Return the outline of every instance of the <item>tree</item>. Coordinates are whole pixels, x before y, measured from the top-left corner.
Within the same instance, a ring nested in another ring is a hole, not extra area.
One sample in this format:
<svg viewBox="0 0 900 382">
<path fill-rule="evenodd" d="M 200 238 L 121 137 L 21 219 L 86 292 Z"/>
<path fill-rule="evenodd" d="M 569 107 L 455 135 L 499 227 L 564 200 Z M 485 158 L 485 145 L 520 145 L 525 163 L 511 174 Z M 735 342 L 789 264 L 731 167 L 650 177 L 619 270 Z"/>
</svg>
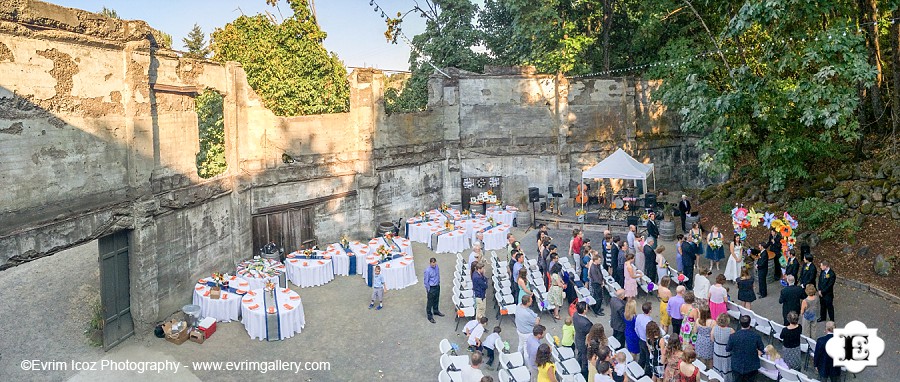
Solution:
<svg viewBox="0 0 900 382">
<path fill-rule="evenodd" d="M 418 5 L 406 14 L 417 14 L 427 19 L 425 31 L 411 39 L 412 47 L 409 60 L 412 76 L 399 94 L 395 92 L 385 92 L 385 107 L 388 112 L 402 112 L 424 110 L 427 103 L 427 84 L 429 76 L 434 72 L 434 67 L 441 68 L 451 67 L 481 73 L 487 60 L 486 54 L 476 52 L 472 49 L 482 44 L 482 39 L 478 30 L 472 25 L 478 14 L 478 7 L 468 0 L 426 0 L 424 9 Z M 395 43 L 400 33 L 403 14 L 398 14 L 397 18 L 387 18 L 388 28 L 386 35 L 388 41 Z"/>
<path fill-rule="evenodd" d="M 195 97 L 195 106 L 198 117 L 198 123 L 200 150 L 196 157 L 198 175 L 203 178 L 209 178 L 222 173 L 226 170 L 227 164 L 225 157 L 224 135 L 223 102 L 223 95 L 208 89 Z"/>
<path fill-rule="evenodd" d="M 210 50 L 205 41 L 205 36 L 201 28 L 195 23 L 193 28 L 186 37 L 182 39 L 183 42 L 187 50 L 186 57 L 198 59 L 206 59 L 210 52 Z"/>
<path fill-rule="evenodd" d="M 239 61 L 247 73 L 248 82 L 263 100 L 266 107 L 281 116 L 343 112 L 349 110 L 349 86 L 345 67 L 335 54 L 327 52 L 321 43 L 327 35 L 318 27 L 306 0 L 287 0 L 294 14 L 279 23 L 272 17 L 263 15 L 241 16 L 224 27 L 213 32 L 211 47 L 216 61 Z"/>
<path fill-rule="evenodd" d="M 101 15 L 110 18 L 116 19 L 120 19 L 120 18 L 117 13 L 114 9 L 107 8 L 104 6 L 99 13 Z"/>
</svg>

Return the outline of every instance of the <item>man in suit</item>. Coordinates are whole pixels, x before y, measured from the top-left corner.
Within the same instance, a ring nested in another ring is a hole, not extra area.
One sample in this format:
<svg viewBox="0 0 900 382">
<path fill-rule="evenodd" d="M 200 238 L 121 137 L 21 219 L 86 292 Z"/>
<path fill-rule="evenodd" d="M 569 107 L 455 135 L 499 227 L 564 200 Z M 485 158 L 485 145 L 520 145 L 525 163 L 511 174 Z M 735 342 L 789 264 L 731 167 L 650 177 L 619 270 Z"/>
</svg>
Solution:
<svg viewBox="0 0 900 382">
<path fill-rule="evenodd" d="M 581 366 L 583 376 L 587 377 L 587 358 L 588 360 L 586 341 L 586 336 L 593 325 L 592 323 L 585 315 L 587 307 L 585 302 L 578 302 L 576 305 L 576 310 L 577 314 L 573 318 L 573 325 L 575 329 L 575 343 L 578 361 Z"/>
<path fill-rule="evenodd" d="M 836 275 L 834 271 L 830 269 L 830 265 L 828 261 L 824 260 L 820 262 L 821 272 L 819 276 L 818 285 L 818 294 L 821 298 L 820 319 L 819 317 L 818 322 L 823 322 L 830 317 L 830 321 L 835 321 L 834 310 L 834 288 L 836 277 Z"/>
<path fill-rule="evenodd" d="M 794 280 L 798 280 L 800 267 L 799 262 L 796 257 L 793 251 L 790 251 L 787 256 L 787 262 L 785 270 L 785 275 L 789 275 L 793 276 Z M 788 285 L 793 285 L 792 283 Z"/>
<path fill-rule="evenodd" d="M 620 237 L 617 235 L 611 239 L 611 245 L 609 251 L 610 255 L 608 264 L 606 264 L 608 271 L 611 275 L 615 275 L 615 270 L 618 263 L 619 251 L 619 247 Z M 621 255 L 624 256 L 624 254 Z"/>
<path fill-rule="evenodd" d="M 657 274 L 656 259 L 656 254 L 655 250 L 656 246 L 655 238 L 651 237 L 647 239 L 647 243 L 643 246 L 644 264 L 644 275 L 648 277 L 652 282 L 656 283 L 659 279 Z"/>
<path fill-rule="evenodd" d="M 694 242 L 693 236 L 689 235 L 685 236 L 686 241 L 682 243 L 682 261 L 683 273 L 687 278 L 684 284 L 688 290 L 693 290 L 694 282 L 694 269 L 698 251 L 698 247 Z"/>
<path fill-rule="evenodd" d="M 804 289 L 794 284 L 794 277 L 791 275 L 787 275 L 786 279 L 788 286 L 782 289 L 779 298 L 779 303 L 782 304 L 782 312 L 784 325 L 787 326 L 788 324 L 787 316 L 790 311 L 799 314 L 802 300 L 806 298 L 806 294 Z"/>
<path fill-rule="evenodd" d="M 767 242 L 766 248 L 774 253 L 775 253 L 774 262 L 773 281 L 780 281 L 782 274 L 780 264 L 780 258 L 782 255 L 782 246 L 781 242 L 782 238 L 781 234 L 776 230 L 773 227 L 770 231 L 769 238 Z"/>
<path fill-rule="evenodd" d="M 686 195 L 682 195 L 682 199 L 679 203 L 678 207 L 680 214 L 682 230 L 683 232 L 687 232 L 686 223 L 686 219 L 687 215 L 691 212 L 691 204 L 688 199 Z"/>
<path fill-rule="evenodd" d="M 624 320 L 625 298 L 624 289 L 621 288 L 615 291 L 616 297 L 610 299 L 610 307 L 611 313 L 610 322 L 610 326 L 613 331 L 613 336 L 623 347 L 625 343 L 625 324 Z"/>
<path fill-rule="evenodd" d="M 739 320 L 741 328 L 729 337 L 726 349 L 731 355 L 731 367 L 735 375 L 735 382 L 754 382 L 760 366 L 759 356 L 764 352 L 764 346 L 760 336 L 751 326 L 751 318 L 746 315 L 742 315 Z"/>
<path fill-rule="evenodd" d="M 610 230 L 605 230 L 603 239 L 601 241 L 601 255 L 603 258 L 603 267 L 608 270 L 609 266 L 611 253 L 610 254 L 611 249 L 612 237 Z"/>
<path fill-rule="evenodd" d="M 841 368 L 834 366 L 832 357 L 827 354 L 826 347 L 827 342 L 833 337 L 834 325 L 835 325 L 833 321 L 828 321 L 825 325 L 825 335 L 817 339 L 815 349 L 813 362 L 818 371 L 820 380 L 825 381 L 838 382 L 841 374 Z"/>
<path fill-rule="evenodd" d="M 647 235 L 654 241 L 650 244 L 655 251 L 658 243 L 659 232 L 659 228 L 656 223 L 655 220 L 656 217 L 655 212 L 650 212 L 648 221 L 646 226 L 647 228 Z"/>
<path fill-rule="evenodd" d="M 766 280 L 768 272 L 768 253 L 766 250 L 766 246 L 763 242 L 758 245 L 759 256 L 756 262 L 757 272 L 758 290 L 759 298 L 765 298 L 767 295 L 767 286 L 768 280 Z"/>
<path fill-rule="evenodd" d="M 620 286 L 624 286 L 624 266 L 629 248 L 627 242 L 623 241 L 618 244 L 620 245 L 619 250 L 618 261 L 614 275 L 614 277 Z"/>
<path fill-rule="evenodd" d="M 816 278 L 818 271 L 816 267 L 813 262 L 813 257 L 811 254 L 807 254 L 804 258 L 804 263 L 800 270 L 799 285 L 804 288 L 807 285 L 812 285 L 817 286 Z"/>
</svg>

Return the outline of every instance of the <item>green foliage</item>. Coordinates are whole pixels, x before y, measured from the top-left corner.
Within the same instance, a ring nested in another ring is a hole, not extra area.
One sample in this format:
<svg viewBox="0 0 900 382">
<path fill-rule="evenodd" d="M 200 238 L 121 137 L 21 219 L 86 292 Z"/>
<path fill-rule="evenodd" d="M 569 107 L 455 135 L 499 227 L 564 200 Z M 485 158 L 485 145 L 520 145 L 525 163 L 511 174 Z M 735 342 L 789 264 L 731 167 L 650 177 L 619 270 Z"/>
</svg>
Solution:
<svg viewBox="0 0 900 382">
<path fill-rule="evenodd" d="M 160 35 L 157 42 L 159 46 L 164 48 L 171 49 L 173 40 L 171 35 L 167 33 L 160 31 L 159 30 Z"/>
<path fill-rule="evenodd" d="M 473 26 L 473 20 L 477 19 L 478 9 L 470 0 L 426 0 L 426 9 L 417 7 L 413 10 L 426 19 L 426 30 L 412 39 L 413 48 L 409 59 L 412 76 L 407 82 L 402 92 L 385 92 L 385 109 L 388 113 L 420 111 L 426 108 L 428 94 L 427 85 L 429 76 L 435 72 L 432 64 L 438 68 L 447 68 L 451 67 L 473 72 L 482 72 L 487 59 L 486 54 L 474 52 L 472 48 L 482 44 L 481 33 Z M 388 21 L 388 41 L 395 41 L 400 25 L 397 18 Z"/>
<path fill-rule="evenodd" d="M 856 223 L 854 219 L 848 219 L 837 221 L 821 233 L 820 238 L 822 240 L 840 240 L 845 238 L 850 244 L 855 243 L 856 238 L 855 234 L 862 229 Z"/>
<path fill-rule="evenodd" d="M 210 55 L 210 50 L 205 41 L 205 34 L 196 22 L 193 28 L 186 37 L 182 39 L 182 41 L 187 49 L 187 53 L 185 53 L 185 57 L 200 59 L 205 59 Z"/>
<path fill-rule="evenodd" d="M 110 8 L 106 8 L 104 5 L 99 13 L 101 15 L 110 18 L 116 19 L 120 19 L 120 18 L 115 10 Z"/>
<path fill-rule="evenodd" d="M 209 178 L 222 173 L 226 170 L 227 166 L 225 155 L 223 107 L 223 98 L 221 94 L 211 90 L 207 90 L 197 96 L 195 100 L 195 106 L 198 117 L 200 151 L 197 155 L 196 160 L 199 176 L 203 178 Z"/>
<path fill-rule="evenodd" d="M 725 202 L 720 205 L 720 212 L 727 215 L 731 215 L 731 212 L 734 207 L 735 206 L 731 203 L 729 202 Z"/>
<path fill-rule="evenodd" d="M 842 204 L 828 202 L 819 198 L 807 198 L 805 199 L 797 200 L 792 203 L 788 209 L 793 215 L 801 218 L 804 226 L 811 230 L 815 230 L 833 223 L 845 212 L 845 208 Z"/>
<path fill-rule="evenodd" d="M 264 101 L 265 106 L 277 115 L 284 116 L 343 112 L 349 110 L 349 86 L 345 67 L 335 54 L 327 52 L 321 43 L 327 36 L 318 26 L 305 0 L 288 0 L 294 15 L 278 23 L 264 15 L 242 16 L 224 27 L 213 32 L 211 47 L 215 60 L 240 62 L 247 74 L 248 82 Z"/>
<path fill-rule="evenodd" d="M 91 312 L 91 318 L 86 329 L 85 329 L 83 333 L 87 338 L 90 345 L 96 347 L 103 347 L 103 337 L 102 333 L 105 321 L 103 317 L 103 309 L 101 303 L 98 301 L 90 306 Z"/>
</svg>

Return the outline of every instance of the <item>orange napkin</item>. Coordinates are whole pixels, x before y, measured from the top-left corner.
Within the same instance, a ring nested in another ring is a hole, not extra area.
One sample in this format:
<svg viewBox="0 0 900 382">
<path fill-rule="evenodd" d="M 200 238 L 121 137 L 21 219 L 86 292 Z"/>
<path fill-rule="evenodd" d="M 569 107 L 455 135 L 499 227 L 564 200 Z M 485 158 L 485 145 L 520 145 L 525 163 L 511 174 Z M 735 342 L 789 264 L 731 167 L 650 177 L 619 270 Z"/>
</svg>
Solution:
<svg viewBox="0 0 900 382">
<path fill-rule="evenodd" d="M 273 314 L 275 313 L 275 307 L 271 307 L 268 309 L 268 313 Z"/>
<path fill-rule="evenodd" d="M 374 262 L 369 263 L 372 265 L 376 265 L 379 263 L 376 261 Z"/>
<path fill-rule="evenodd" d="M 245 294 L 248 292 L 245 290 L 238 289 L 236 292 L 238 294 Z"/>
<path fill-rule="evenodd" d="M 221 295 L 221 299 L 226 300 L 228 296 L 228 294 L 224 292 Z"/>
<path fill-rule="evenodd" d="M 298 295 L 294 295 L 296 296 L 292 296 L 291 295 L 290 300 L 300 300 L 300 296 Z"/>
<path fill-rule="evenodd" d="M 288 288 L 286 288 L 281 291 L 284 293 L 289 293 L 292 291 Z"/>
<path fill-rule="evenodd" d="M 308 265 L 308 263 L 307 262 L 303 262 L 302 264 L 304 267 Z"/>
<path fill-rule="evenodd" d="M 406 260 L 413 260 L 413 257 L 411 256 L 407 256 L 403 258 Z"/>
<path fill-rule="evenodd" d="M 208 297 L 209 296 L 211 291 L 209 290 L 207 290 L 203 295 L 204 297 Z"/>
<path fill-rule="evenodd" d="M 405 266 L 406 265 L 408 264 L 404 262 L 400 262 L 400 264 Z"/>
<path fill-rule="evenodd" d="M 239 286 L 249 286 L 249 283 L 247 282 L 241 282 L 240 281 Z"/>
<path fill-rule="evenodd" d="M 252 296 L 255 296 L 256 294 L 256 293 L 252 291 L 248 291 L 250 292 L 248 292 L 246 293 Z"/>
<path fill-rule="evenodd" d="M 250 299 L 243 299 L 242 301 L 245 303 L 250 303 L 254 301 L 251 297 Z"/>
<path fill-rule="evenodd" d="M 230 280 L 232 280 L 232 281 L 236 279 L 236 276 L 232 275 L 234 276 L 231 276 Z"/>
<path fill-rule="evenodd" d="M 358 244 L 361 242 L 359 241 L 354 241 L 353 244 Z"/>
<path fill-rule="evenodd" d="M 204 286 L 198 286 L 194 289 L 199 290 L 201 290 L 205 288 Z"/>
<path fill-rule="evenodd" d="M 316 262 L 321 265 L 324 264 L 326 263 L 320 260 Z"/>
<path fill-rule="evenodd" d="M 448 236 L 451 236 L 452 238 L 453 234 L 452 232 L 448 234 L 450 235 Z"/>
<path fill-rule="evenodd" d="M 294 309 L 294 307 L 290 305 L 286 304 L 283 304 L 283 306 L 285 309 L 290 310 Z"/>
<path fill-rule="evenodd" d="M 327 259 L 331 259 L 331 255 L 325 255 L 324 258 Z"/>
<path fill-rule="evenodd" d="M 290 259 L 289 261 L 292 263 L 296 263 L 300 260 L 294 259 Z"/>
<path fill-rule="evenodd" d="M 249 308 L 247 309 L 254 310 L 259 308 L 259 304 L 255 304 L 251 306 L 246 307 Z"/>
<path fill-rule="evenodd" d="M 402 243 L 401 245 L 405 247 L 409 246 L 409 244 L 407 243 Z"/>
<path fill-rule="evenodd" d="M 417 223 L 419 224 L 416 224 L 416 226 L 421 226 L 421 223 Z"/>
<path fill-rule="evenodd" d="M 205 282 L 205 279 L 200 279 L 199 278 L 198 283 L 205 284 L 206 280 Z"/>
<path fill-rule="evenodd" d="M 285 256 L 288 258 L 293 258 L 296 256 L 292 253 Z"/>
<path fill-rule="evenodd" d="M 389 263 L 388 264 L 387 263 L 385 267 L 387 268 L 390 268 L 391 266 L 391 264 Z"/>
</svg>

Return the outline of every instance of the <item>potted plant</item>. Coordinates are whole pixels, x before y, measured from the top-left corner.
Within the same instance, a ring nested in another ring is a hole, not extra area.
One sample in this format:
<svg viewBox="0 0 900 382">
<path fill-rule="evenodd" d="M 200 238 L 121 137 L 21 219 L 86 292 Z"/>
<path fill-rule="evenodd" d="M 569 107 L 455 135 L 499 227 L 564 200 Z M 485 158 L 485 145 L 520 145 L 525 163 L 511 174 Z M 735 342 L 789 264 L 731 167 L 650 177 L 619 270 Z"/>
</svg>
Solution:
<svg viewBox="0 0 900 382">
<path fill-rule="evenodd" d="M 579 223 L 583 223 L 585 220 L 586 210 L 582 209 L 584 208 L 578 208 L 580 209 L 576 210 L 575 214 Z"/>
</svg>

